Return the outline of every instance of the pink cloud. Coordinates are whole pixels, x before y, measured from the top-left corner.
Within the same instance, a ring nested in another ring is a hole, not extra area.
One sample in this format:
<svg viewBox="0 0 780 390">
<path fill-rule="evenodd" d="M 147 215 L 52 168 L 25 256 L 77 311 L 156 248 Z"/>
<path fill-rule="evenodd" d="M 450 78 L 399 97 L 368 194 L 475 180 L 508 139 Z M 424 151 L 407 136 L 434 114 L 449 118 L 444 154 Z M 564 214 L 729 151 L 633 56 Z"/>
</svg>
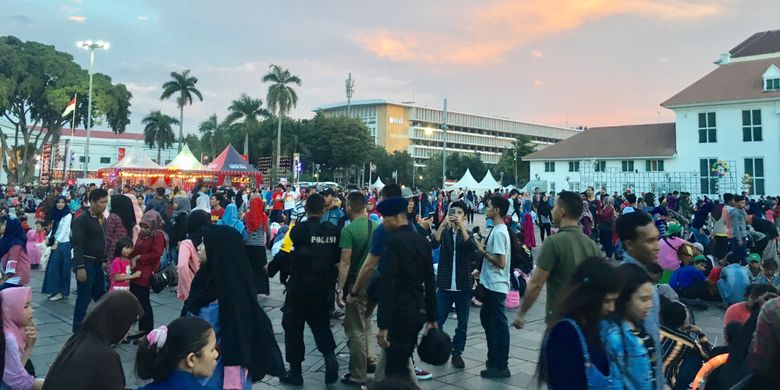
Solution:
<svg viewBox="0 0 780 390">
<path fill-rule="evenodd" d="M 544 85 L 544 81 L 539 79 L 537 79 L 532 82 L 533 87 L 538 88 Z"/>
<path fill-rule="evenodd" d="M 533 50 L 530 54 L 532 58 L 539 59 L 544 57 L 544 52 L 537 50 Z"/>
<path fill-rule="evenodd" d="M 695 2 L 688 0 L 622 0 L 617 2 L 609 0 L 528 0 L 524 1 L 504 0 L 496 0 L 486 3 L 480 2 L 470 7 L 463 7 L 454 15 L 452 25 L 461 27 L 450 34 L 421 31 L 395 31 L 381 30 L 358 33 L 354 41 L 378 57 L 400 62 L 413 62 L 461 64 L 474 64 L 496 62 L 509 51 L 541 38 L 578 28 L 586 23 L 614 16 L 634 16 L 658 20 L 663 22 L 700 20 L 720 13 L 726 0 L 715 0 L 705 3 Z M 545 53 L 534 50 L 531 55 L 539 59 Z"/>
<path fill-rule="evenodd" d="M 87 19 L 87 17 L 83 16 L 68 16 L 68 20 L 83 24 Z"/>
</svg>

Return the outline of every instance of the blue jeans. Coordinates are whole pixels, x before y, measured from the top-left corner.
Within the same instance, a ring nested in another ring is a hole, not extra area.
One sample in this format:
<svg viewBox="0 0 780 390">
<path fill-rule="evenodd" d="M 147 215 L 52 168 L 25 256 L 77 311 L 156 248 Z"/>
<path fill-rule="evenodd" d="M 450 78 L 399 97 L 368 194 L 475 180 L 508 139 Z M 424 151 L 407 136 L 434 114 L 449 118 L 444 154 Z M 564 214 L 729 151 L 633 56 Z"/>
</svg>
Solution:
<svg viewBox="0 0 780 390">
<path fill-rule="evenodd" d="M 452 343 L 453 355 L 461 355 L 465 347 L 469 313 L 469 307 L 471 295 L 471 291 L 449 291 L 438 288 L 437 297 L 437 320 L 439 329 L 443 329 L 443 325 L 448 317 L 449 311 L 453 303 L 455 304 L 457 319 L 457 326 Z"/>
<path fill-rule="evenodd" d="M 480 311 L 480 319 L 486 335 L 488 349 L 487 358 L 487 364 L 488 368 L 505 369 L 508 367 L 509 341 L 509 332 L 507 318 L 505 312 L 505 305 L 506 294 L 489 290 L 486 290 L 485 299 Z"/>
<path fill-rule="evenodd" d="M 746 263 L 748 254 L 747 249 L 747 242 L 743 240 L 743 245 L 741 246 L 738 245 L 738 240 L 735 238 L 730 238 L 730 249 L 733 255 L 737 256 L 742 260 L 742 264 L 745 265 Z"/>
<path fill-rule="evenodd" d="M 104 271 L 101 263 L 90 262 L 83 264 L 87 275 L 85 283 L 77 281 L 77 297 L 74 309 L 73 328 L 74 333 L 78 330 L 85 315 L 90 302 L 99 300 L 106 292 Z"/>
<path fill-rule="evenodd" d="M 64 297 L 68 297 L 70 293 L 70 286 L 72 269 L 71 249 L 71 245 L 69 241 L 64 243 L 57 243 L 57 249 L 51 253 L 46 269 L 45 276 L 42 288 L 42 292 L 46 294 L 53 295 L 60 293 Z"/>
</svg>

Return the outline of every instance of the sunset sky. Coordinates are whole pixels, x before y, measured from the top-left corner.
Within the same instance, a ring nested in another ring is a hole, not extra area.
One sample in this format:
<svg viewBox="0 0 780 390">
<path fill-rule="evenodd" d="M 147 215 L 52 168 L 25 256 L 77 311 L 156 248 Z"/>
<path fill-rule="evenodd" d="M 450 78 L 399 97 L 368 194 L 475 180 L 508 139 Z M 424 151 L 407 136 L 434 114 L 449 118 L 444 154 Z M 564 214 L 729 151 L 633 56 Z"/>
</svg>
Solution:
<svg viewBox="0 0 780 390">
<path fill-rule="evenodd" d="M 71 53 L 86 68 L 88 53 L 75 47 L 76 40 L 103 39 L 112 43 L 110 50 L 96 52 L 96 69 L 127 85 L 133 94 L 131 132 L 140 132 L 140 119 L 155 108 L 177 117 L 174 102 L 159 102 L 160 87 L 171 71 L 189 69 L 198 77 L 204 100 L 185 108 L 185 130 L 193 132 L 198 123 L 214 112 L 223 118 L 228 104 L 242 92 L 265 100 L 266 88 L 260 81 L 271 63 L 282 65 L 301 77 L 303 84 L 298 90 L 300 99 L 292 117 L 311 117 L 314 106 L 344 100 L 344 80 L 350 71 L 356 81 L 354 99 L 382 98 L 393 101 L 414 101 L 421 105 L 440 106 L 442 98 L 448 97 L 450 110 L 563 126 L 590 126 L 656 122 L 673 120 L 673 114 L 658 104 L 716 67 L 711 62 L 755 32 L 778 29 L 776 0 L 509 0 L 370 1 L 144 0 L 123 1 L 105 0 L 0 0 L 3 5 L 2 33 L 55 45 L 57 49 Z"/>
</svg>

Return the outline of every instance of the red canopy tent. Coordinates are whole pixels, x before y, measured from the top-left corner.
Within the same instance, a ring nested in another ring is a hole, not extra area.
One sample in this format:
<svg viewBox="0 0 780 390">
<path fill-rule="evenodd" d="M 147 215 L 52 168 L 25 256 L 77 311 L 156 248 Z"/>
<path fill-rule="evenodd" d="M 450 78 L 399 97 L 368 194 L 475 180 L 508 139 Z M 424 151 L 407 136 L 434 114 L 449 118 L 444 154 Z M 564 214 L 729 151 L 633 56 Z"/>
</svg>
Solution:
<svg viewBox="0 0 780 390">
<path fill-rule="evenodd" d="M 214 160 L 207 165 L 206 170 L 215 172 L 218 179 L 218 183 L 222 184 L 226 177 L 231 177 L 231 183 L 236 184 L 247 184 L 250 177 L 254 177 L 256 183 L 262 183 L 262 176 L 261 172 L 251 165 L 229 144 L 228 144 L 221 154 L 217 156 Z"/>
</svg>

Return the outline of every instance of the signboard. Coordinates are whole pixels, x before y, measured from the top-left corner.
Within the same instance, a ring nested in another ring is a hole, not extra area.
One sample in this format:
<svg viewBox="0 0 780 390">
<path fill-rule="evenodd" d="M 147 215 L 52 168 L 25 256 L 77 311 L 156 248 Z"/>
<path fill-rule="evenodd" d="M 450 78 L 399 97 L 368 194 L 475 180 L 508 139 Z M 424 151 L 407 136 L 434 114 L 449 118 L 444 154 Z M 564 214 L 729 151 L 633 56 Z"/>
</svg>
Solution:
<svg viewBox="0 0 780 390">
<path fill-rule="evenodd" d="M 48 185 L 50 179 L 51 167 L 51 156 L 52 152 L 51 143 L 43 145 L 41 157 L 39 162 L 40 166 L 40 174 L 39 181 L 41 185 Z"/>
<path fill-rule="evenodd" d="M 126 151 L 127 150 L 123 147 L 120 147 L 119 149 L 118 147 L 118 160 L 116 161 L 120 161 L 124 158 Z"/>
</svg>

